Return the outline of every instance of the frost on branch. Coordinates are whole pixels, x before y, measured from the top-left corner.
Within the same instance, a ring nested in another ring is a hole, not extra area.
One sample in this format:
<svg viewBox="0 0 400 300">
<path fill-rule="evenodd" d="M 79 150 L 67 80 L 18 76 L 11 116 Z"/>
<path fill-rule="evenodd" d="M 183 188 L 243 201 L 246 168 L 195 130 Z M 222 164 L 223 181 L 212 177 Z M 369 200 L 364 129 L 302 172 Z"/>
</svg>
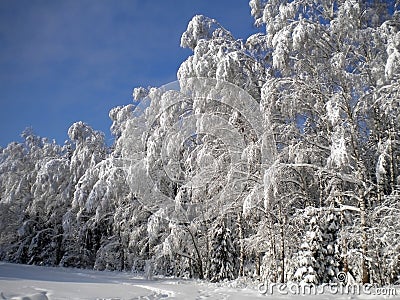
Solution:
<svg viewBox="0 0 400 300">
<path fill-rule="evenodd" d="M 400 276 L 399 249 L 400 141 L 399 28 L 398 9 L 392 1 L 274 0 L 251 0 L 249 4 L 257 25 L 265 25 L 266 29 L 243 40 L 237 40 L 216 21 L 202 16 L 195 16 L 182 36 L 182 46 L 192 49 L 193 53 L 179 68 L 178 81 L 159 88 L 136 88 L 133 92 L 134 103 L 112 109 L 110 115 L 115 142 L 111 148 L 104 143 L 104 135 L 82 122 L 74 123 L 68 131 L 70 140 L 62 147 L 25 130 L 22 143 L 13 143 L 0 150 L 0 259 L 15 262 L 143 272 L 147 269 L 156 274 L 224 280 L 240 276 L 285 283 L 294 279 L 304 283 L 333 283 L 338 272 L 351 270 L 359 283 L 395 284 Z"/>
<path fill-rule="evenodd" d="M 133 96 L 134 101 L 140 102 L 143 99 L 148 95 L 150 91 L 147 89 L 143 87 L 137 87 L 139 88 L 134 88 L 132 96 Z"/>
<path fill-rule="evenodd" d="M 394 38 L 395 40 L 390 43 L 387 49 L 387 54 L 388 56 L 385 68 L 385 74 L 387 79 L 391 79 L 397 75 L 398 77 L 400 73 L 400 41 L 399 43 L 400 37 L 400 32 L 398 32 Z"/>
<path fill-rule="evenodd" d="M 329 165 L 333 168 L 346 168 L 349 164 L 350 162 L 349 155 L 346 143 L 345 135 L 345 131 L 342 126 L 337 126 L 337 128 L 332 137 L 331 153 L 330 156 L 328 160 L 328 165 Z"/>
<path fill-rule="evenodd" d="M 68 130 L 68 134 L 71 140 L 76 143 L 76 148 L 71 158 L 71 165 L 70 167 L 74 178 L 74 182 L 77 182 L 87 169 L 96 165 L 100 161 L 104 158 L 106 151 L 106 147 L 104 139 L 104 134 L 101 132 L 93 130 L 90 126 L 85 123 L 80 121 L 73 124 Z"/>
<path fill-rule="evenodd" d="M 262 21 L 264 6 L 266 2 L 265 0 L 250 0 L 249 5 L 251 9 L 251 15 L 254 17 L 256 26 L 261 26 L 262 22 Z"/>
<path fill-rule="evenodd" d="M 223 28 L 216 20 L 206 17 L 202 15 L 195 15 L 189 23 L 186 31 L 182 34 L 181 41 L 181 47 L 185 48 L 189 48 L 194 50 L 200 40 L 208 40 L 212 38 L 226 38 L 231 36 L 230 32 Z"/>
<path fill-rule="evenodd" d="M 131 104 L 124 106 L 117 106 L 110 110 L 109 115 L 109 116 L 113 123 L 110 129 L 110 130 L 117 140 L 125 129 L 126 125 L 126 123 L 132 116 L 132 112 L 134 108 L 135 107 Z"/>
</svg>

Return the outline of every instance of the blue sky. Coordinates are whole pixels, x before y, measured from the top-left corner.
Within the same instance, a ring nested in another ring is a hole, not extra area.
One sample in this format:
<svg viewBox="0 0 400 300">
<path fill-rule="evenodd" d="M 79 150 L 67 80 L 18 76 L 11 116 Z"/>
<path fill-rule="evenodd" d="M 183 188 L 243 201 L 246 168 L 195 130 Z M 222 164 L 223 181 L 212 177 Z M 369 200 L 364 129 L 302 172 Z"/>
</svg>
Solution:
<svg viewBox="0 0 400 300">
<path fill-rule="evenodd" d="M 56 141 L 61 145 L 67 138 L 67 131 L 72 122 L 83 121 L 106 134 L 107 142 L 111 144 L 109 111 L 112 107 L 131 103 L 133 88 L 139 86 L 159 86 L 176 80 L 176 72 L 181 62 L 191 54 L 190 50 L 180 48 L 180 38 L 190 19 L 197 14 L 202 14 L 216 19 L 237 38 L 245 38 L 258 30 L 254 28 L 247 0 L 62 0 L 0 0 L 0 146 L 5 147 L 10 141 L 21 141 L 20 134 L 26 127 L 32 127 L 36 134 Z"/>
</svg>

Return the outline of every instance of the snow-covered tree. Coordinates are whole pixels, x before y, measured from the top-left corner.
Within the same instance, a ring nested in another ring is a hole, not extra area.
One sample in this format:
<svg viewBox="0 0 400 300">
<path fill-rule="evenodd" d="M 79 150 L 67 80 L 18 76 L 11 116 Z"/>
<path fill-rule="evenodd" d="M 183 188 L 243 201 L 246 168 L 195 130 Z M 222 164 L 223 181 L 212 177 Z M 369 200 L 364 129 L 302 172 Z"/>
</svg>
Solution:
<svg viewBox="0 0 400 300">
<path fill-rule="evenodd" d="M 390 3 L 346 1 L 339 3 L 332 1 L 255 1 L 250 2 L 257 25 L 266 25 L 267 45 L 272 48 L 273 72 L 263 88 L 262 102 L 266 113 L 266 121 L 271 129 L 270 137 L 275 139 L 277 155 L 286 160 L 285 149 L 293 146 L 298 151 L 307 147 L 313 153 L 318 153 L 316 162 L 292 163 L 290 167 L 310 171 L 315 174 L 321 174 L 318 180 L 320 195 L 309 193 L 321 202 L 334 200 L 338 206 L 348 205 L 352 212 L 359 212 L 358 224 L 352 224 L 360 229 L 360 242 L 355 250 L 360 254 L 361 278 L 362 282 L 369 282 L 369 267 L 366 259 L 368 250 L 367 241 L 367 212 L 372 201 L 371 191 L 375 188 L 374 182 L 370 181 L 371 175 L 370 161 L 371 155 L 369 142 L 370 138 L 367 116 L 371 114 L 372 100 L 371 93 L 389 79 L 384 67 L 388 58 L 387 52 L 394 53 L 393 49 L 387 51 L 387 42 L 382 30 L 387 27 L 387 22 L 395 22 L 391 15 Z M 337 185 L 338 178 L 343 184 Z M 334 197 L 323 197 L 334 194 Z"/>
<path fill-rule="evenodd" d="M 299 267 L 293 277 L 298 280 L 302 283 L 309 284 L 318 284 L 322 282 L 321 278 L 318 276 L 322 273 L 324 260 L 323 235 L 318 218 L 318 216 L 314 214 L 309 217 L 307 229 L 304 236 L 304 239 L 301 245 L 298 260 Z"/>
<path fill-rule="evenodd" d="M 65 148 L 35 135 L 30 128 L 23 132 L 24 143 L 19 145 L 13 143 L 3 150 L 2 173 L 2 205 L 4 205 L 3 213 L 13 212 L 12 221 L 6 225 L 9 237 L 14 236 L 1 244 L 7 248 L 4 254 L 7 260 L 26 263 L 57 264 L 61 254 L 61 238 L 62 233 L 60 225 L 62 216 L 68 204 L 70 187 L 68 180 L 69 161 L 65 156 Z"/>
<path fill-rule="evenodd" d="M 339 265 L 340 259 L 339 254 L 339 242 L 337 234 L 340 229 L 337 214 L 334 209 L 319 209 L 312 207 L 307 207 L 301 217 L 305 218 L 305 231 L 296 260 L 296 270 L 293 276 L 295 280 L 305 284 L 316 284 L 336 282 L 336 277 L 339 271 Z"/>
<path fill-rule="evenodd" d="M 183 34 L 181 40 L 181 46 L 185 48 L 190 48 L 195 53 L 182 63 L 178 71 L 178 80 L 194 77 L 214 78 L 233 83 L 249 92 L 254 97 L 259 98 L 261 85 L 265 76 L 265 50 L 262 45 L 263 41 L 263 37 L 259 35 L 251 36 L 245 43 L 241 40 L 236 40 L 231 33 L 215 20 L 201 15 L 196 15 L 189 23 L 187 29 Z"/>
<path fill-rule="evenodd" d="M 98 131 L 93 130 L 90 126 L 83 122 L 79 121 L 69 127 L 68 134 L 71 140 L 75 145 L 70 165 L 73 183 L 76 184 L 87 169 L 93 167 L 105 157 L 107 151 L 104 139 L 104 134 Z"/>
<path fill-rule="evenodd" d="M 157 88 L 134 88 L 133 103 L 113 108 L 108 115 L 112 121 L 111 132 L 116 140 L 110 148 L 105 144 L 104 135 L 82 122 L 74 123 L 68 130 L 69 139 L 63 147 L 37 136 L 30 129 L 23 132 L 23 143 L 12 143 L 0 151 L 0 258 L 9 261 L 114 270 L 133 270 L 150 273 L 223 280 L 241 276 L 250 276 L 276 282 L 285 282 L 294 278 L 305 283 L 333 283 L 338 271 L 351 272 L 359 282 L 395 283 L 400 273 L 398 253 L 400 174 L 400 105 L 400 24 L 399 1 L 267 0 L 250 0 L 251 14 L 260 32 L 240 41 L 215 20 L 201 15 L 193 16 L 181 38 L 181 46 L 194 51 L 180 66 L 177 75 L 179 81 Z"/>
<path fill-rule="evenodd" d="M 233 239 L 231 234 L 231 230 L 224 225 L 226 224 L 217 224 L 212 230 L 211 242 L 210 267 L 210 274 L 209 274 L 211 281 L 215 282 L 227 279 L 228 280 L 234 279 L 236 274 L 235 269 L 235 258 L 236 252 L 233 243 Z"/>
<path fill-rule="evenodd" d="M 341 260 L 340 255 L 340 241 L 338 235 L 339 230 L 340 232 L 340 223 L 339 219 L 338 214 L 334 209 L 329 208 L 324 212 L 322 221 L 323 231 L 323 248 L 325 249 L 324 253 L 323 264 L 324 267 L 321 271 L 319 275 L 321 282 L 325 283 L 329 283 L 336 282 Z"/>
</svg>

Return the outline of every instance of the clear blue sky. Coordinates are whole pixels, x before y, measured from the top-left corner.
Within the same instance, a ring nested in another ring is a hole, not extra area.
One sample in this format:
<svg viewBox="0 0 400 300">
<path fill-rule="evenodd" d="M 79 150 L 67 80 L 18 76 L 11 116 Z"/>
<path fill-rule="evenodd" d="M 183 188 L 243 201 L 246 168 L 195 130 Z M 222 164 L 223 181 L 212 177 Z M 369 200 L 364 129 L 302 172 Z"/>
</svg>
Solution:
<svg viewBox="0 0 400 300">
<path fill-rule="evenodd" d="M 237 38 L 245 38 L 258 30 L 254 28 L 247 0 L 58 0 L 0 0 L 0 146 L 5 147 L 10 141 L 21 141 L 20 134 L 26 127 L 32 127 L 37 135 L 54 139 L 61 145 L 67 138 L 67 130 L 74 121 L 83 121 L 106 134 L 107 142 L 111 143 L 109 128 L 111 124 L 108 113 L 112 107 L 132 103 L 132 88 L 139 86 L 159 86 L 176 80 L 176 72 L 181 62 L 192 53 L 188 49 L 180 49 L 180 38 L 190 19 L 197 14 L 202 14 L 216 19 Z"/>
</svg>

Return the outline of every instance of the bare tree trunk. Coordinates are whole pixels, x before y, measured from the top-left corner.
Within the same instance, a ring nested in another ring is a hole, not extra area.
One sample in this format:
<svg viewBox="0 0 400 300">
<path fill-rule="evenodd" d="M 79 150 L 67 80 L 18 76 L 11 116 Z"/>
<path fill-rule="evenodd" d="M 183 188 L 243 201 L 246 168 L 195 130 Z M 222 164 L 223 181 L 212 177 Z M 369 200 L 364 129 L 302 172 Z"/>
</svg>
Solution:
<svg viewBox="0 0 400 300">
<path fill-rule="evenodd" d="M 239 211 L 237 220 L 239 235 L 239 276 L 244 276 L 244 262 L 245 258 L 244 247 L 244 240 L 243 242 L 244 237 L 243 228 L 242 217 L 242 213 L 240 212 Z"/>
<path fill-rule="evenodd" d="M 204 274 L 203 269 L 202 258 L 193 234 L 187 226 L 185 224 L 185 229 L 188 231 L 194 246 L 197 257 L 197 266 L 199 270 L 199 279 L 204 279 Z"/>
<path fill-rule="evenodd" d="M 280 246 L 280 251 L 281 269 L 280 283 L 284 283 L 285 281 L 285 243 L 284 228 L 286 221 L 285 223 L 285 218 L 282 214 L 282 206 L 280 205 L 279 215 L 280 219 L 280 239 L 281 237 Z"/>
<path fill-rule="evenodd" d="M 256 269 L 256 275 L 259 277 L 261 274 L 261 254 L 258 252 L 256 252 L 255 255 L 256 256 L 255 259 L 256 267 L 255 265 Z"/>
<path fill-rule="evenodd" d="M 382 143 L 382 139 L 381 132 L 383 132 L 380 120 L 376 117 L 379 115 L 379 110 L 376 108 L 374 108 L 375 118 L 374 117 L 375 134 L 375 142 L 378 146 Z M 379 205 L 381 205 L 385 189 L 385 179 L 380 178 L 379 182 L 377 179 L 377 200 Z"/>
<path fill-rule="evenodd" d="M 278 268 L 277 264 L 278 258 L 277 243 L 276 236 L 274 232 L 272 232 L 272 227 L 273 223 L 274 222 L 270 221 L 270 235 L 272 238 L 272 248 L 271 250 L 272 254 L 271 256 L 273 260 L 274 264 L 274 269 L 273 278 L 272 282 L 277 282 L 278 280 L 278 274 L 277 272 Z"/>
<path fill-rule="evenodd" d="M 121 236 L 121 231 L 119 227 L 118 230 L 118 235 L 120 246 L 120 270 L 118 271 L 122 271 L 125 270 L 125 245 L 123 245 L 123 242 Z"/>
<path fill-rule="evenodd" d="M 392 119 L 391 122 L 391 128 L 389 132 L 389 139 L 390 141 L 389 146 L 390 166 L 390 192 L 394 191 L 395 190 L 396 180 L 396 162 L 395 155 L 393 147 L 393 144 L 395 140 L 395 127 Z"/>
<path fill-rule="evenodd" d="M 368 249 L 366 228 L 367 230 L 366 215 L 366 201 L 364 193 L 365 191 L 362 183 L 365 182 L 365 172 L 366 168 L 364 165 L 360 155 L 360 149 L 356 143 L 357 139 L 356 134 L 352 131 L 351 139 L 351 143 L 354 155 L 356 159 L 357 163 L 357 178 L 360 183 L 357 188 L 358 192 L 358 199 L 360 211 L 360 218 L 361 240 L 361 279 L 363 284 L 369 283 L 370 279 L 369 269 L 367 263 L 367 257 Z M 357 127 L 354 125 L 355 129 Z M 351 111 L 349 108 L 349 112 Z M 351 116 L 351 114 L 348 115 Z"/>
<path fill-rule="evenodd" d="M 347 255 L 348 250 L 347 247 L 347 241 L 343 234 L 342 233 L 341 242 L 341 255 L 343 259 L 342 263 L 343 263 L 342 271 L 346 273 L 349 271 Z M 343 205 L 343 199 L 342 190 L 343 190 L 342 186 L 338 183 L 336 185 L 335 183 L 335 188 L 338 192 L 338 196 L 337 200 L 339 205 L 339 207 Z M 340 215 L 340 228 L 343 230 L 345 226 L 345 220 L 344 211 L 341 210 Z"/>
<path fill-rule="evenodd" d="M 370 279 L 369 269 L 367 263 L 366 256 L 367 258 L 368 247 L 367 242 L 366 225 L 366 210 L 365 199 L 363 196 L 360 200 L 360 214 L 361 230 L 362 234 L 361 239 L 361 252 L 362 256 L 361 261 L 362 283 L 364 284 L 369 283 Z"/>
<path fill-rule="evenodd" d="M 283 226 L 281 226 L 281 251 L 280 256 L 282 267 L 282 269 L 280 278 L 280 282 L 283 283 L 285 282 L 285 246 L 284 235 Z"/>
</svg>

